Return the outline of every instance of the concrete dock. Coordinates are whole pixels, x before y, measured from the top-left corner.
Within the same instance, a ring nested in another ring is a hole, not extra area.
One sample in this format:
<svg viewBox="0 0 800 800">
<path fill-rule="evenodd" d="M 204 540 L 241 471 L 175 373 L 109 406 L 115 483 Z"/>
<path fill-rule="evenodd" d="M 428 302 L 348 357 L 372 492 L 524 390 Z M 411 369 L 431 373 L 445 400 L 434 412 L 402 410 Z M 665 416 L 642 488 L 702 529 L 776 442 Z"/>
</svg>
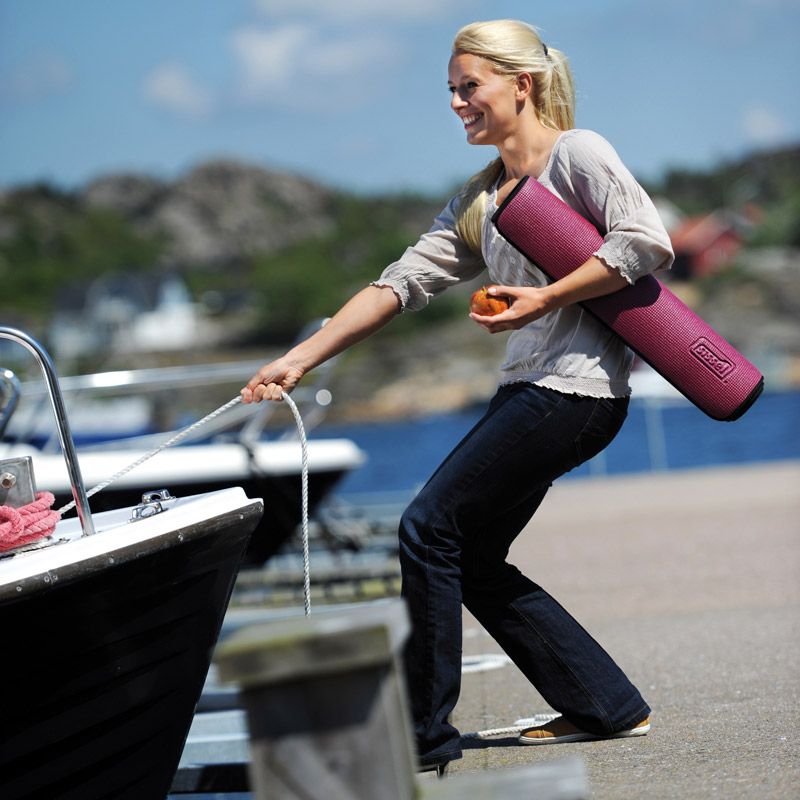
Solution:
<svg viewBox="0 0 800 800">
<path fill-rule="evenodd" d="M 628 798 L 800 798 L 800 461 L 737 467 L 562 481 L 554 486 L 534 520 L 513 546 L 511 559 L 571 611 L 623 667 L 653 708 L 652 731 L 643 738 L 522 748 L 511 735 L 466 740 L 464 758 L 451 764 L 450 774 L 490 771 L 578 756 L 585 765 L 593 798 L 613 800 Z M 497 729 L 550 710 L 513 665 L 466 674 L 454 721 L 463 733 Z M 497 653 L 500 649 L 465 612 L 464 656 Z"/>
</svg>

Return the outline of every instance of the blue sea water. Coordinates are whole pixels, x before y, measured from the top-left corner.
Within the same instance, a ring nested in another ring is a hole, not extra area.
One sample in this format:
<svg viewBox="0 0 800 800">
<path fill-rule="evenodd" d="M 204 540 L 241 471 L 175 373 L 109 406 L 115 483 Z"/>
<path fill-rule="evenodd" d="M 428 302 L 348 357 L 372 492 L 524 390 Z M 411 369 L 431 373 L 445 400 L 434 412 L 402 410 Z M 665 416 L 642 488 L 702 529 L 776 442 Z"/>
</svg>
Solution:
<svg viewBox="0 0 800 800">
<path fill-rule="evenodd" d="M 623 429 L 604 453 L 568 474 L 564 479 L 600 474 L 617 475 L 655 470 L 670 470 L 800 458 L 800 391 L 764 392 L 740 420 L 733 422 L 714 421 L 686 401 L 633 400 Z M 483 406 L 452 413 L 431 415 L 408 420 L 340 425 L 325 425 L 315 430 L 314 437 L 348 437 L 367 453 L 367 462 L 348 476 L 336 487 L 339 495 L 382 492 L 412 492 L 424 482 L 450 450 L 483 414 Z"/>
</svg>

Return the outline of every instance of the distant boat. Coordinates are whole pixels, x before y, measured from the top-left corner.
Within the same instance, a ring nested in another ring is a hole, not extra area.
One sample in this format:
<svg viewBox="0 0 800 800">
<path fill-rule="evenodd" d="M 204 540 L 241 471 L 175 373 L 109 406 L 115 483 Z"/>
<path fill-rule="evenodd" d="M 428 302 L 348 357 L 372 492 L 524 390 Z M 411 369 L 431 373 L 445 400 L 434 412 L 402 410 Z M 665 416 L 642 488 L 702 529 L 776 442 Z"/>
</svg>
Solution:
<svg viewBox="0 0 800 800">
<path fill-rule="evenodd" d="M 258 406 L 236 406 L 179 445 L 163 451 L 91 498 L 92 510 L 99 511 L 136 504 L 144 491 L 164 487 L 176 494 L 189 495 L 234 486 L 241 486 L 249 496 L 262 498 L 271 512 L 254 535 L 245 560 L 249 564 L 261 564 L 283 545 L 296 529 L 301 517 L 301 450 L 291 417 L 275 426 L 279 404 L 265 403 Z M 176 430 L 160 430 L 155 418 L 180 405 L 180 398 L 191 397 L 206 413 L 212 411 L 227 386 L 232 395 L 261 366 L 261 362 L 241 362 L 108 372 L 62 378 L 60 383 L 73 426 L 82 473 L 87 487 L 98 485 L 169 438 Z M 9 370 L 0 370 L 0 392 L 5 399 L 0 405 L 0 459 L 28 455 L 35 458 L 38 485 L 54 493 L 57 507 L 71 500 L 69 479 L 54 431 L 42 422 L 49 417 L 41 411 L 48 398 L 41 382 L 20 384 Z M 346 474 L 364 463 L 366 456 L 350 439 L 311 439 L 308 444 L 309 507 L 312 512 Z M 325 382 L 332 364 L 311 373 L 309 385 L 299 386 L 293 394 L 309 432 L 324 416 L 331 397 Z"/>
</svg>

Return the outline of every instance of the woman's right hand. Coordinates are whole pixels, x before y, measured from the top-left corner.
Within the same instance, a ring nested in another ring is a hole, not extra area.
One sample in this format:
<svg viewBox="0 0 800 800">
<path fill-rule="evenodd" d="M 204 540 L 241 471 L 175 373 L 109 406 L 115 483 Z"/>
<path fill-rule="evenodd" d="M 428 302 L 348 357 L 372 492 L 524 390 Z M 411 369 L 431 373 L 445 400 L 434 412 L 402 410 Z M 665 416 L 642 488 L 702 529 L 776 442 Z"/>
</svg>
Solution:
<svg viewBox="0 0 800 800">
<path fill-rule="evenodd" d="M 240 393 L 244 403 L 260 402 L 264 400 L 280 401 L 284 391 L 290 393 L 304 375 L 304 369 L 286 355 L 264 366 L 254 375 Z"/>
</svg>

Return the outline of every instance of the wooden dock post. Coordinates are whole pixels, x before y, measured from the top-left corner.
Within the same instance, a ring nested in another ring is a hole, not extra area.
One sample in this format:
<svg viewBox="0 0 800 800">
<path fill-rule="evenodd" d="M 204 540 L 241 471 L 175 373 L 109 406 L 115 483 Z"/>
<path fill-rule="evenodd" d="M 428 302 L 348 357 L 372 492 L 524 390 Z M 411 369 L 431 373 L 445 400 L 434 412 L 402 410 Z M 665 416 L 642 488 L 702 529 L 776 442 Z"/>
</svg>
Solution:
<svg viewBox="0 0 800 800">
<path fill-rule="evenodd" d="M 415 797 L 415 762 L 400 653 L 409 631 L 405 606 L 399 599 L 342 610 L 320 611 L 309 617 L 295 617 L 243 628 L 218 647 L 215 657 L 221 680 L 238 683 L 247 715 L 251 744 L 251 786 L 257 800 L 305 800 L 310 797 L 337 800 L 410 800 Z"/>
</svg>

